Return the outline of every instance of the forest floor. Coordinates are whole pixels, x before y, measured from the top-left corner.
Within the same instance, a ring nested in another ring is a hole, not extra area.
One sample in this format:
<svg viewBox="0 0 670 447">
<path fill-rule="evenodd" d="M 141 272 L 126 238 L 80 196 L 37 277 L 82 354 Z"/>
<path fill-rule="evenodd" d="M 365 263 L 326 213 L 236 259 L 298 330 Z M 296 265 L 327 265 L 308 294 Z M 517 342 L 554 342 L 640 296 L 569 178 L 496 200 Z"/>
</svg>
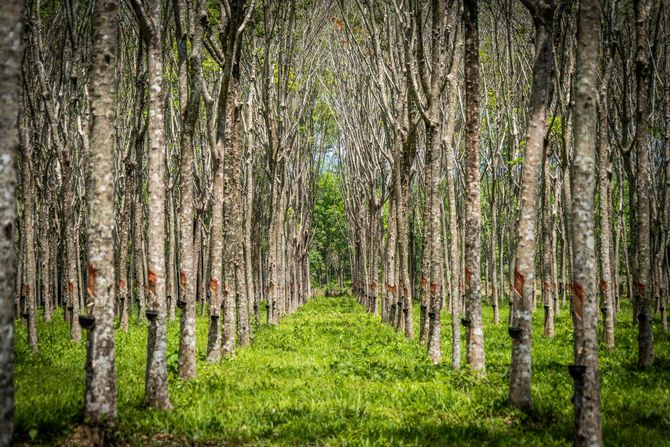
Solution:
<svg viewBox="0 0 670 447">
<path fill-rule="evenodd" d="M 189 383 L 176 379 L 179 321 L 169 323 L 168 361 L 172 412 L 149 411 L 143 404 L 146 326 L 134 322 L 128 333 L 117 332 L 118 425 L 111 437 L 117 445 L 448 445 L 568 445 L 572 443 L 572 382 L 565 366 L 571 363 L 572 345 L 571 323 L 567 309 L 559 316 L 555 338 L 543 337 L 540 310 L 535 316 L 533 357 L 533 388 L 534 410 L 528 415 L 506 406 L 511 344 L 505 323 L 493 326 L 491 308 L 485 309 L 487 378 L 450 370 L 450 326 L 447 314 L 443 323 L 443 365 L 433 366 L 418 342 L 409 341 L 365 312 L 351 297 L 315 298 L 276 327 L 262 327 L 251 345 L 218 364 L 208 364 L 204 358 L 208 318 L 198 318 L 198 379 Z M 70 342 L 67 325 L 57 315 L 53 323 L 39 325 L 40 353 L 30 354 L 23 324 L 17 326 L 16 391 L 17 441 L 21 443 L 71 445 L 83 416 L 85 346 Z M 601 351 L 602 415 L 605 445 L 670 445 L 670 336 L 655 332 L 657 361 L 653 369 L 643 372 L 636 370 L 636 330 L 629 322 L 630 309 L 624 309 L 617 327 L 617 349 L 612 352 Z M 506 321 L 507 312 L 502 312 L 501 321 Z"/>
</svg>

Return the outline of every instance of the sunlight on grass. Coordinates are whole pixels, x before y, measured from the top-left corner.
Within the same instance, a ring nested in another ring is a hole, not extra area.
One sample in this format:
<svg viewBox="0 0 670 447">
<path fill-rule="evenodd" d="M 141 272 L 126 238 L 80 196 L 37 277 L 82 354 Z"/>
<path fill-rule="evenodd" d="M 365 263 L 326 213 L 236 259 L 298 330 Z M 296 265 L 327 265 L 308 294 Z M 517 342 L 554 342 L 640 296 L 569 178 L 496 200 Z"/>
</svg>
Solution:
<svg viewBox="0 0 670 447">
<path fill-rule="evenodd" d="M 170 396 L 175 409 L 166 413 L 150 411 L 143 404 L 146 327 L 135 322 L 128 333 L 117 332 L 118 438 L 133 445 L 161 444 L 156 434 L 169 432 L 173 438 L 198 442 L 224 440 L 232 444 L 291 445 L 319 444 L 334 445 L 567 445 L 571 443 L 572 411 L 570 400 L 573 387 L 565 366 L 571 362 L 572 335 L 567 310 L 559 318 L 554 340 L 542 336 L 540 311 L 536 314 L 533 373 L 534 413 L 527 415 L 506 406 L 511 343 L 505 325 L 493 326 L 490 309 L 485 309 L 487 377 L 479 380 L 465 371 L 453 372 L 447 364 L 431 366 L 422 348 L 365 312 L 352 298 L 315 298 L 293 315 L 284 318 L 278 327 L 263 327 L 249 348 L 239 349 L 236 355 L 215 365 L 205 362 L 207 318 L 198 318 L 198 379 L 187 383 L 176 378 L 179 321 L 169 324 L 168 367 L 170 371 Z M 65 436 L 82 419 L 84 386 L 84 344 L 70 343 L 68 328 L 58 315 L 51 324 L 40 324 L 40 354 L 30 354 L 23 325 L 17 326 L 16 410 L 18 441 L 46 443 Z M 646 372 L 636 371 L 636 330 L 627 322 L 618 322 L 616 352 L 601 352 L 603 428 L 606 445 L 664 445 L 670 430 L 670 372 L 667 356 L 669 346 L 667 334 L 656 333 L 657 366 Z M 443 326 L 444 359 L 450 359 L 449 317 L 445 316 Z"/>
</svg>

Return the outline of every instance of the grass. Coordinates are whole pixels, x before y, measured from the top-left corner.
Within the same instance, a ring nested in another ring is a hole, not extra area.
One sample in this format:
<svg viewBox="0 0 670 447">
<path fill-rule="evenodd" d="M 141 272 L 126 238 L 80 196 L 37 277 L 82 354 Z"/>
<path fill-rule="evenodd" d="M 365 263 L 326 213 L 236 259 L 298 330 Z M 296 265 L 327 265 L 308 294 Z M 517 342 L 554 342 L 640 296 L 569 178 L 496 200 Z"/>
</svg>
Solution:
<svg viewBox="0 0 670 447">
<path fill-rule="evenodd" d="M 179 322 L 169 324 L 168 361 L 172 412 L 154 412 L 143 406 L 146 327 L 135 322 L 128 333 L 117 332 L 117 376 L 119 419 L 113 438 L 125 445 L 251 444 L 256 445 L 538 445 L 570 445 L 572 428 L 572 383 L 565 366 L 571 362 L 572 345 L 571 324 L 566 310 L 559 317 L 555 338 L 542 337 L 541 311 L 536 314 L 533 354 L 533 412 L 528 415 L 506 406 L 511 343 L 505 325 L 492 326 L 491 308 L 485 309 L 487 377 L 483 379 L 449 369 L 450 347 L 449 317 L 445 315 L 443 326 L 444 365 L 431 366 L 422 347 L 365 313 L 351 297 L 315 298 L 296 313 L 283 319 L 279 327 L 263 327 L 250 348 L 239 349 L 235 356 L 213 365 L 204 360 L 207 318 L 198 318 L 198 379 L 187 383 L 176 378 Z M 23 324 L 17 326 L 16 391 L 17 442 L 38 444 L 63 443 L 83 418 L 84 370 L 85 348 L 68 340 L 68 327 L 57 316 L 52 324 L 39 323 L 40 354 L 29 353 Z M 643 372 L 636 369 L 636 329 L 622 320 L 617 327 L 617 350 L 601 353 L 602 413 L 605 445 L 670 445 L 670 343 L 667 334 L 655 332 L 657 361 L 653 369 Z"/>
</svg>

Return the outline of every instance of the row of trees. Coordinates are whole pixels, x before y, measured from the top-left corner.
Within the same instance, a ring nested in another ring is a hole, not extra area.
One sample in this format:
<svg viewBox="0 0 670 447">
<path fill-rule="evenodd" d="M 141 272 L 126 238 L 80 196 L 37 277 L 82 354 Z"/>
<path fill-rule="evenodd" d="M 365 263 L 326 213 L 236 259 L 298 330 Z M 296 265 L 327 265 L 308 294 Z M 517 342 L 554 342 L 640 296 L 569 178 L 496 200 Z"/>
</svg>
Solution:
<svg viewBox="0 0 670 447">
<path fill-rule="evenodd" d="M 537 308 L 543 309 L 544 336 L 553 337 L 555 324 L 568 300 L 574 329 L 574 364 L 569 368 L 574 381 L 578 445 L 600 445 L 598 358 L 599 325 L 606 349 L 615 349 L 615 321 L 629 317 L 639 328 L 638 367 L 653 366 L 652 316 L 658 312 L 662 329 L 667 330 L 667 302 L 669 290 L 670 175 L 668 49 L 669 9 L 660 2 L 522 0 L 436 2 L 339 2 L 341 16 L 334 18 L 330 57 L 336 79 L 327 87 L 341 132 L 341 181 L 349 230 L 353 289 L 360 302 L 409 338 L 413 338 L 412 299 L 420 300 L 419 337 L 434 363 L 441 362 L 440 317 L 443 306 L 451 313 L 452 367 L 461 367 L 461 324 L 465 327 L 467 367 L 485 374 L 482 304 L 493 307 L 493 324 L 500 323 L 500 307 L 509 303 L 509 332 L 512 342 L 509 400 L 513 406 L 531 408 L 532 320 Z M 624 296 L 632 301 L 632 315 L 622 317 L 619 313 Z"/>
<path fill-rule="evenodd" d="M 3 94 L 2 167 L 3 215 L 0 379 L 0 446 L 11 443 L 13 323 L 18 317 L 26 321 L 30 349 L 39 351 L 38 319 L 65 318 L 77 343 L 87 330 L 85 419 L 93 426 L 105 425 L 116 417 L 115 328 L 126 331 L 132 319 L 148 325 L 145 401 L 151 408 L 170 409 L 166 356 L 167 320 L 180 317 L 179 378 L 186 380 L 196 378 L 196 316 L 208 313 L 207 361 L 215 362 L 248 344 L 260 322 L 262 301 L 266 301 L 267 323 L 274 324 L 304 303 L 310 294 L 309 248 L 312 235 L 312 206 L 332 124 L 316 100 L 322 68 L 317 49 L 328 5 L 299 9 L 295 2 L 223 0 L 212 3 L 204 0 L 95 0 L 13 0 L 2 7 Z"/>
<path fill-rule="evenodd" d="M 26 321 L 31 349 L 39 349 L 38 320 L 62 315 L 70 325 L 73 340 L 81 340 L 81 327 L 88 328 L 86 418 L 95 425 L 114 418 L 116 397 L 113 363 L 115 320 L 123 331 L 134 318 L 149 326 L 145 401 L 155 408 L 170 408 L 165 360 L 167 319 L 180 316 L 179 377 L 188 380 L 196 376 L 195 322 L 198 312 L 209 315 L 207 359 L 214 362 L 250 341 L 266 302 L 268 324 L 276 324 L 310 296 L 310 279 L 342 282 L 349 267 L 353 290 L 362 305 L 410 338 L 420 339 L 433 363 L 442 362 L 441 314 L 451 313 L 452 368 L 461 368 L 461 325 L 465 327 L 466 365 L 478 374 L 485 374 L 483 306 L 492 306 L 493 324 L 500 324 L 502 306 L 509 305 L 509 332 L 512 342 L 509 397 L 512 406 L 531 407 L 532 319 L 539 306 L 548 338 L 569 301 L 574 330 L 574 387 L 578 444 L 600 444 L 598 360 L 598 326 L 607 349 L 614 349 L 616 319 L 629 318 L 639 327 L 639 367 L 653 366 L 652 320 L 656 312 L 666 329 L 670 264 L 670 95 L 669 10 L 660 0 L 494 1 L 335 0 L 331 2 L 163 0 L 33 0 L 3 5 L 2 152 L 2 222 L 0 312 L 0 392 L 0 432 L 5 445 L 11 439 L 12 329 L 16 317 Z M 625 297 L 633 303 L 630 317 L 619 314 Z M 420 305 L 419 322 L 413 321 L 413 303 Z M 349 240 L 348 257 L 341 237 Z"/>
</svg>

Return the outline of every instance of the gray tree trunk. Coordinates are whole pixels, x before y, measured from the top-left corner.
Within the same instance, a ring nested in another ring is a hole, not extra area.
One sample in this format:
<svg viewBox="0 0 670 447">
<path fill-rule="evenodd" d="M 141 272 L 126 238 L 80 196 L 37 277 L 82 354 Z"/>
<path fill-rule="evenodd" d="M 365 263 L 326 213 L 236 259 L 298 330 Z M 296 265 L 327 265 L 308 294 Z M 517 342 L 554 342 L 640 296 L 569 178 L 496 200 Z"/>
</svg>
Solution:
<svg viewBox="0 0 670 447">
<path fill-rule="evenodd" d="M 636 252 L 637 267 L 633 269 L 635 274 L 634 283 L 634 296 L 638 311 L 637 318 L 639 326 L 638 343 L 638 365 L 641 369 L 653 366 L 654 358 L 652 324 L 651 291 L 650 203 L 649 194 L 649 182 L 647 173 L 649 162 L 647 140 L 649 81 L 649 56 L 648 52 L 649 36 L 649 20 L 651 5 L 649 0 L 635 1 L 636 39 L 636 49 L 635 64 L 637 83 L 637 106 L 635 115 L 636 129 L 635 140 L 637 163 L 637 171 L 635 189 L 638 195 L 635 208 L 637 212 L 637 238 L 635 246 Z"/>
<path fill-rule="evenodd" d="M 575 446 L 602 446 L 600 414 L 600 389 L 598 367 L 598 302 L 596 281 L 597 275 L 597 266 L 595 258 L 595 226 L 594 215 L 596 124 L 596 93 L 600 19 L 600 2 L 596 0 L 582 0 L 579 5 L 577 31 L 577 57 L 575 83 L 574 155 L 572 164 L 571 187 L 573 198 L 571 206 L 571 232 L 573 253 L 572 316 L 574 331 L 574 352 L 575 364 L 570 371 L 574 381 L 575 435 Z"/>
<path fill-rule="evenodd" d="M 612 280 L 612 271 L 610 255 L 612 251 L 611 207 L 610 186 L 611 165 L 609 160 L 610 154 L 608 139 L 608 86 L 611 63 L 608 58 L 598 94 L 599 138 L 599 152 L 598 156 L 599 172 L 598 182 L 599 186 L 600 232 L 600 269 L 601 275 L 600 288 L 603 299 L 601 303 L 601 308 L 603 316 L 603 332 L 605 345 L 610 349 L 615 348 L 614 316 L 614 293 L 618 283 Z M 608 55 L 607 48 L 604 48 L 604 58 Z"/>
<path fill-rule="evenodd" d="M 465 184 L 466 182 L 465 224 L 464 237 L 465 241 L 464 278 L 466 301 L 465 317 L 470 322 L 467 328 L 467 361 L 472 370 L 485 374 L 484 336 L 483 330 L 480 275 L 480 253 L 481 249 L 480 226 L 480 178 L 479 129 L 480 125 L 479 112 L 479 55 L 478 32 L 478 9 L 477 0 L 466 0 L 464 11 L 465 37 L 465 62 L 466 86 L 465 91 L 466 167 Z"/>
<path fill-rule="evenodd" d="M 91 115 L 89 172 L 90 182 L 86 190 L 89 207 L 89 224 L 87 230 L 87 306 L 95 319 L 94 326 L 88 331 L 87 352 L 87 374 L 85 398 L 85 420 L 94 425 L 105 423 L 116 417 L 115 344 L 114 337 L 114 312 L 115 298 L 113 253 L 114 249 L 114 185 L 112 175 L 114 163 L 115 107 L 115 71 L 118 40 L 118 5 L 116 0 L 101 0 L 96 3 L 95 15 L 92 21 L 93 43 L 89 83 Z"/>
<path fill-rule="evenodd" d="M 509 394 L 510 403 L 516 407 L 527 408 L 531 407 L 531 371 L 532 315 L 535 286 L 535 256 L 536 244 L 535 231 L 537 222 L 544 139 L 547 127 L 547 117 L 553 72 L 552 37 L 554 8 L 553 1 L 529 0 L 524 3 L 533 17 L 535 32 L 535 59 L 533 70 L 532 86 L 528 114 L 528 127 L 526 133 L 526 145 L 524 160 L 523 180 L 520 199 L 519 238 L 515 256 L 512 327 L 521 332 L 512 342 L 512 358 Z"/>
<path fill-rule="evenodd" d="M 3 5 L 3 12 L 0 16 L 0 99 L 0 233 L 0 447 L 8 447 L 12 444 L 14 411 L 14 318 L 13 299 L 15 290 L 17 259 L 15 252 L 16 198 L 16 161 L 19 143 L 18 126 L 20 79 L 23 50 L 23 0 L 10 0 Z"/>
<path fill-rule="evenodd" d="M 164 410 L 171 408 L 168 391 L 166 355 L 167 343 L 166 307 L 165 242 L 164 207 L 165 199 L 165 144 L 163 110 L 163 63 L 161 51 L 161 0 L 152 0 L 147 3 L 148 32 L 144 33 L 148 48 L 149 121 L 148 126 L 149 143 L 148 152 L 148 201 L 147 218 L 149 229 L 147 256 L 147 282 L 148 296 L 147 311 L 156 311 L 155 317 L 149 317 L 149 326 L 147 360 L 145 394 L 145 399 L 148 405 L 154 408 Z"/>
<path fill-rule="evenodd" d="M 450 297 L 452 341 L 452 355 L 451 364 L 453 369 L 458 370 L 461 364 L 461 335 L 460 331 L 461 297 L 460 279 L 461 275 L 461 266 L 459 252 L 459 235 L 457 217 L 456 182 L 456 158 L 457 148 L 454 143 L 454 133 L 457 113 L 459 109 L 458 94 L 458 75 L 463 59 L 463 32 L 460 27 L 457 32 L 451 71 L 448 78 L 448 97 L 449 103 L 447 113 L 447 125 L 445 135 L 445 166 L 447 182 L 447 198 L 449 206 L 449 233 L 451 237 L 448 254 L 450 271 L 449 293 Z"/>
<path fill-rule="evenodd" d="M 542 212 L 542 295 L 544 314 L 544 336 L 553 337 L 555 333 L 554 314 L 555 288 L 553 280 L 553 266 L 554 258 L 552 233 L 552 229 L 554 225 L 552 211 L 550 203 L 551 199 L 551 170 L 549 160 L 550 154 L 547 148 L 544 157 L 543 169 L 544 173 L 544 190 Z"/>
<path fill-rule="evenodd" d="M 194 222 L 194 177 L 193 143 L 195 139 L 195 127 L 199 114 L 200 106 L 202 71 L 201 57 L 203 33 L 202 19 L 207 14 L 202 0 L 197 0 L 194 14 L 198 17 L 193 21 L 194 25 L 188 62 L 189 74 L 188 91 L 185 95 L 186 101 L 182 116 L 180 168 L 180 187 L 181 199 L 179 211 L 180 230 L 179 245 L 179 266 L 180 304 L 183 308 L 180 318 L 179 375 L 182 379 L 191 379 L 196 377 L 196 268 L 194 243 L 195 239 Z M 184 8 L 180 10 L 180 15 L 187 15 L 188 11 Z M 210 286 L 211 296 L 214 297 L 216 291 L 212 291 Z M 181 31 L 186 34 L 188 30 Z"/>
<path fill-rule="evenodd" d="M 35 200 L 34 196 L 35 184 L 31 160 L 33 156 L 32 142 L 29 137 L 29 130 L 24 111 L 19 117 L 20 144 L 22 152 L 21 164 L 23 199 L 23 222 L 22 235 L 24 239 L 23 250 L 23 278 L 21 291 L 24 304 L 24 308 L 21 316 L 26 320 L 28 331 L 28 341 L 30 349 L 34 352 L 38 351 L 36 320 L 37 309 L 36 286 L 35 225 Z"/>
</svg>

